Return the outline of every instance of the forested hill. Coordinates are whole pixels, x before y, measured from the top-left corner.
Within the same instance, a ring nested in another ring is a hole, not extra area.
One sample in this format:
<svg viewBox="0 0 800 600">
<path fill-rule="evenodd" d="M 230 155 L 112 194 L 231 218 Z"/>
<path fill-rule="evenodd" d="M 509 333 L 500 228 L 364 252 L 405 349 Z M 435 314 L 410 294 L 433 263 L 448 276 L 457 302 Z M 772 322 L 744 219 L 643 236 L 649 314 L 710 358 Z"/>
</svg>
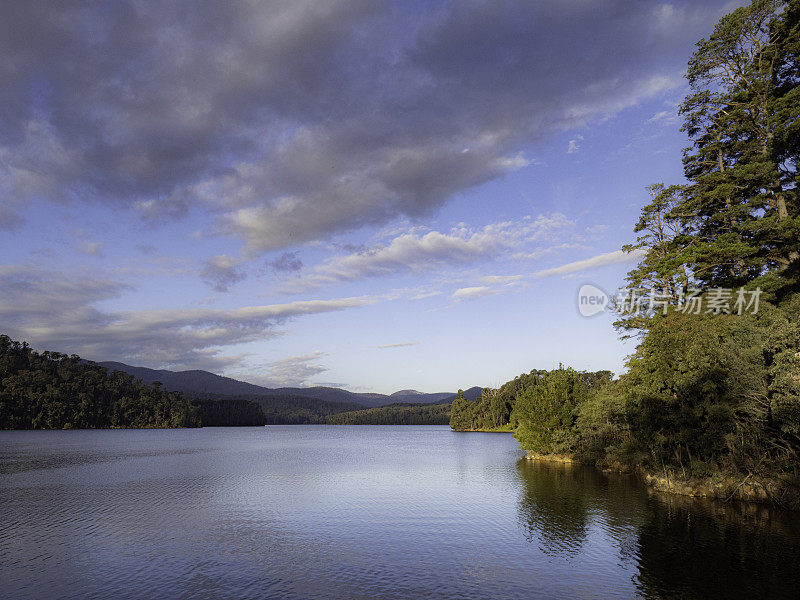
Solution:
<svg viewBox="0 0 800 600">
<path fill-rule="evenodd" d="M 179 393 L 169 392 L 156 385 L 144 385 L 131 375 L 119 371 L 109 374 L 104 367 L 82 361 L 79 356 L 48 352 L 37 353 L 25 343 L 16 342 L 4 335 L 0 335 L 0 429 L 48 429 L 129 427 L 140 428 L 193 427 L 201 425 L 197 408 Z"/>
<path fill-rule="evenodd" d="M 177 371 L 152 369 L 133 366 L 117 362 L 98 362 L 111 371 L 118 370 L 129 374 L 147 384 L 160 382 L 166 390 L 182 392 L 189 395 L 265 396 L 311 398 L 326 402 L 354 403 L 364 407 L 374 407 L 403 402 L 422 403 L 448 402 L 455 398 L 455 392 L 424 393 L 413 390 L 403 390 L 390 395 L 373 393 L 358 393 L 338 388 L 319 386 L 301 388 L 297 387 L 267 388 L 200 370 Z M 480 392 L 480 388 L 470 388 L 474 390 Z"/>
<path fill-rule="evenodd" d="M 330 401 L 290 393 L 292 388 L 273 390 L 200 371 L 173 372 L 130 368 L 134 374 L 125 372 L 121 363 L 94 364 L 77 356 L 46 351 L 39 353 L 22 343 L 0 335 L 0 429 L 127 428 L 210 426 L 256 426 L 268 424 L 325 424 L 331 415 L 362 410 L 365 406 L 361 403 Z M 180 391 L 170 391 L 158 381 L 170 378 L 175 386 L 186 383 L 184 389 L 202 389 L 205 393 L 189 393 L 186 398 Z M 251 393 L 215 394 L 204 391 L 214 389 L 241 390 Z M 347 398 L 347 391 L 331 389 L 337 398 Z M 142 382 L 136 375 L 144 375 L 148 381 Z"/>
<path fill-rule="evenodd" d="M 417 404 L 399 403 L 385 406 L 349 412 L 338 413 L 328 418 L 327 423 L 334 425 L 447 425 L 450 421 L 450 403 L 428 404 Z"/>
<path fill-rule="evenodd" d="M 449 422 L 449 402 L 456 396 L 448 393 L 426 394 L 405 389 L 391 396 L 358 394 L 334 388 L 288 388 L 270 389 L 201 371 L 172 372 L 132 367 L 119 363 L 93 363 L 76 356 L 47 351 L 37 352 L 24 343 L 0 335 L 0 429 L 127 428 L 210 426 L 258 426 L 268 424 L 324 424 L 340 413 L 355 415 L 365 423 L 390 422 L 397 424 L 438 424 Z M 394 405 L 379 417 L 375 414 L 365 415 L 364 396 Z M 430 402 L 411 405 L 397 402 L 408 397 Z M 471 388 L 467 393 L 469 397 L 477 397 L 481 388 Z M 221 389 L 233 393 L 212 393 Z M 343 422 L 355 422 L 351 415 Z"/>
<path fill-rule="evenodd" d="M 200 370 L 172 371 L 133 366 L 118 362 L 105 361 L 96 363 L 112 372 L 119 371 L 127 373 L 147 384 L 160 382 L 166 390 L 188 393 L 237 395 L 270 393 L 272 391 L 267 388 Z"/>
</svg>

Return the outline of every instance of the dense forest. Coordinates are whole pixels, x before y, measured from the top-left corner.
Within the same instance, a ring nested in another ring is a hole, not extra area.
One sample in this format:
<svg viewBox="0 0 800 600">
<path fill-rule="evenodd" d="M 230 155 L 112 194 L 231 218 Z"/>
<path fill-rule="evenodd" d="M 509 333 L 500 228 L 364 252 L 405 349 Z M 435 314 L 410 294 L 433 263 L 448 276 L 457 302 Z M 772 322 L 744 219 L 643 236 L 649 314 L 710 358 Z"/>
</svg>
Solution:
<svg viewBox="0 0 800 600">
<path fill-rule="evenodd" d="M 666 479 L 718 485 L 725 481 L 731 498 L 742 489 L 756 490 L 756 496 L 778 503 L 799 505 L 800 489 L 800 208 L 797 167 L 800 146 L 800 1 L 756 0 L 721 19 L 710 37 L 700 41 L 687 69 L 690 91 L 680 108 L 690 143 L 684 154 L 685 183 L 674 185 L 656 184 L 650 187 L 651 197 L 635 227 L 637 241 L 623 249 L 645 252 L 614 302 L 620 334 L 640 342 L 628 363 L 628 373 L 616 381 L 587 381 L 585 375 L 568 368 L 519 377 L 469 407 L 460 399 L 454 403 L 451 424 L 458 429 L 492 428 L 508 420 L 523 448 L 538 455 L 564 454 L 598 464 L 632 466 Z"/>
<path fill-rule="evenodd" d="M 4 335 L 0 335 L 0 429 L 132 428 L 195 427 L 200 425 L 199 410 L 179 394 L 162 390 L 159 385 L 143 385 L 128 374 L 117 371 L 109 374 L 105 368 L 83 361 L 78 356 L 47 352 L 37 353 L 25 343 L 16 342 Z"/>
<path fill-rule="evenodd" d="M 538 382 L 540 378 L 548 373 L 544 370 L 534 370 L 527 374 L 523 374 L 495 389 L 491 388 L 484 388 L 476 400 L 470 402 L 460 390 L 452 405 L 450 424 L 453 429 L 459 431 L 477 431 L 512 430 L 517 424 L 513 417 L 514 413 L 513 409 L 518 396 Z M 610 381 L 613 375 L 610 371 L 582 372 L 581 376 L 591 388 Z"/>
<path fill-rule="evenodd" d="M 441 404 L 426 404 L 398 403 L 380 407 L 340 413 L 329 417 L 327 423 L 337 425 L 447 425 L 451 420 L 450 412 L 451 406 L 449 402 Z"/>
<path fill-rule="evenodd" d="M 283 424 L 287 425 L 302 424 L 325 424 L 330 416 L 340 413 L 365 409 L 364 405 L 350 402 L 327 401 L 303 396 L 276 394 L 234 395 L 204 394 L 194 401 L 201 406 L 210 406 L 217 410 L 226 410 L 220 407 L 229 405 L 232 411 L 238 410 L 234 406 L 248 406 L 247 411 L 254 416 L 249 422 L 239 423 L 245 425 Z M 203 420 L 203 425 L 238 425 L 233 422 L 214 421 L 213 423 Z"/>
</svg>

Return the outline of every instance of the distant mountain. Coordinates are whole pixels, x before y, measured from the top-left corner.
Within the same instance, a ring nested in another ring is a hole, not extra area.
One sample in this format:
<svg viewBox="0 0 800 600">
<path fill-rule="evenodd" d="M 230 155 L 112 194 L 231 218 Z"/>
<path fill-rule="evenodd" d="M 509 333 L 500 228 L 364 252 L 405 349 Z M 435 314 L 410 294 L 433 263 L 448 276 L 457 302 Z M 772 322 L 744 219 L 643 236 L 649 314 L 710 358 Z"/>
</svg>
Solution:
<svg viewBox="0 0 800 600">
<path fill-rule="evenodd" d="M 455 396 L 452 392 L 426 393 L 420 392 L 416 390 L 402 390 L 389 395 L 389 397 L 393 403 L 429 404 L 436 403 Z"/>
<path fill-rule="evenodd" d="M 472 401 L 476 400 L 480 396 L 482 392 L 483 388 L 475 386 L 463 391 L 463 395 L 465 399 Z M 453 401 L 457 396 L 457 394 L 452 394 L 445 399 L 448 403 Z"/>
<path fill-rule="evenodd" d="M 240 381 L 201 370 L 174 371 L 166 370 L 158 370 L 142 367 L 137 367 L 118 362 L 101 362 L 97 363 L 111 371 L 123 371 L 143 381 L 146 385 L 157 381 L 162 383 L 164 388 L 170 391 L 178 391 L 186 393 L 237 395 L 257 395 L 274 393 L 272 389 Z"/>
<path fill-rule="evenodd" d="M 424 393 L 413 390 L 401 390 L 390 395 L 371 393 L 357 393 L 338 388 L 318 386 L 303 388 L 291 387 L 269 388 L 252 384 L 200 370 L 174 371 L 137 367 L 118 362 L 99 362 L 98 364 L 112 371 L 123 371 L 148 384 L 158 381 L 167 391 L 179 391 L 189 395 L 218 396 L 259 396 L 309 398 L 330 402 L 356 404 L 366 407 L 376 407 L 396 403 L 434 404 L 449 402 L 457 395 L 452 392 Z M 465 398 L 474 399 L 480 394 L 481 388 L 475 387 L 465 391 Z"/>
</svg>

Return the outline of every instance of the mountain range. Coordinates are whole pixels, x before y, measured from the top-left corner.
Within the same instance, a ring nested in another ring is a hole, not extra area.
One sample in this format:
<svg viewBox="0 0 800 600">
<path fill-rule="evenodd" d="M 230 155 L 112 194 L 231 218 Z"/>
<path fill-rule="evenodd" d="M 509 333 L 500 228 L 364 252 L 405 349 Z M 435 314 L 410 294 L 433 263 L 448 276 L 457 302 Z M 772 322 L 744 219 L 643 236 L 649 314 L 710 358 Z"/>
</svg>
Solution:
<svg viewBox="0 0 800 600">
<path fill-rule="evenodd" d="M 321 386 L 269 388 L 218 375 L 202 370 L 171 371 L 132 366 L 118 362 L 99 362 L 98 364 L 112 371 L 123 371 L 148 384 L 160 382 L 165 390 L 181 392 L 188 395 L 213 396 L 258 396 L 308 398 L 329 402 L 356 404 L 366 407 L 376 407 L 400 403 L 426 404 L 449 403 L 456 396 L 456 392 L 446 392 L 426 393 L 409 389 L 397 391 L 392 394 L 364 393 L 353 392 L 339 388 Z M 472 401 L 480 395 L 481 387 L 473 387 L 464 391 L 464 396 Z"/>
</svg>

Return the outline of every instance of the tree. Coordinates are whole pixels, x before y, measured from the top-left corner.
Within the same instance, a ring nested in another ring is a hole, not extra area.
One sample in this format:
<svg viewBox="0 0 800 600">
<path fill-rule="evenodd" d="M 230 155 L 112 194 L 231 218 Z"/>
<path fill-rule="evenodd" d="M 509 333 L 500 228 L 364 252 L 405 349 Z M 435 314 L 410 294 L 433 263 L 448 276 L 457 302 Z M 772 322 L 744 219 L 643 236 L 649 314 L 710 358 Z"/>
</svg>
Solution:
<svg viewBox="0 0 800 600">
<path fill-rule="evenodd" d="M 797 291 L 800 272 L 800 205 L 797 166 L 800 149 L 800 73 L 798 58 L 800 27 L 800 0 L 754 0 L 749 6 L 741 7 L 721 19 L 710 36 L 700 41 L 689 63 L 687 76 L 691 89 L 680 108 L 691 144 L 684 152 L 684 170 L 688 183 L 675 186 L 654 185 L 649 188 L 652 198 L 636 226 L 637 241 L 623 249 L 644 251 L 643 259 L 627 277 L 628 286 L 638 291 L 656 289 L 660 301 L 674 307 L 689 289 L 761 287 L 777 302 Z M 654 312 L 646 301 L 638 304 L 636 314 L 626 314 L 618 302 L 619 319 L 615 324 L 624 337 L 647 331 Z"/>
<path fill-rule="evenodd" d="M 464 431 L 472 428 L 471 403 L 463 397 L 463 390 L 459 389 L 456 397 L 453 401 L 451 407 L 450 427 L 457 431 Z"/>
<path fill-rule="evenodd" d="M 797 198 L 797 120 L 800 110 L 798 103 L 796 41 L 798 1 L 755 0 L 748 6 L 739 8 L 721 19 L 708 39 L 701 40 L 689 64 L 687 78 L 693 91 L 680 106 L 686 121 L 683 128 L 693 142 L 684 155 L 685 174 L 690 181 L 680 212 L 694 216 L 697 242 L 692 260 L 693 275 L 704 285 L 735 286 L 743 285 L 774 270 L 786 270 L 798 257 L 800 246 L 800 223 Z"/>
<path fill-rule="evenodd" d="M 588 397 L 588 388 L 580 373 L 570 368 L 560 368 L 537 378 L 534 382 L 527 384 L 518 395 L 514 407 L 514 419 L 518 424 L 514 434 L 523 449 L 540 454 L 556 454 L 569 453 L 575 450 L 578 439 L 578 433 L 575 424 L 577 414 L 576 409 Z"/>
</svg>

